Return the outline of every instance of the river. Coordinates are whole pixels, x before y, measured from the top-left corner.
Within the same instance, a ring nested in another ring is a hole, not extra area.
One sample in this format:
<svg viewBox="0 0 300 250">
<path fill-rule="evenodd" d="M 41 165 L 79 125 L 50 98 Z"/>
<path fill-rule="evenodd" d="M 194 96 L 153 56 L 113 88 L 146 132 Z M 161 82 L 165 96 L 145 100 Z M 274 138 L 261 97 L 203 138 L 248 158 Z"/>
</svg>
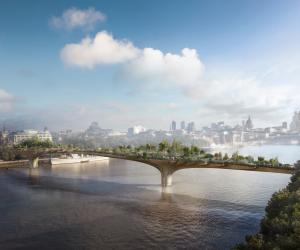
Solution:
<svg viewBox="0 0 300 250">
<path fill-rule="evenodd" d="M 173 185 L 162 194 L 160 184 L 160 173 L 153 167 L 140 163 L 115 159 L 111 159 L 107 162 L 64 165 L 34 169 L 12 169 L 0 171 L 0 249 L 189 249 L 229 249 L 237 243 L 243 241 L 245 235 L 256 232 L 259 228 L 259 223 L 264 214 L 264 209 L 272 193 L 284 187 L 289 181 L 291 175 L 216 169 L 187 169 L 176 172 L 173 176 Z"/>
</svg>

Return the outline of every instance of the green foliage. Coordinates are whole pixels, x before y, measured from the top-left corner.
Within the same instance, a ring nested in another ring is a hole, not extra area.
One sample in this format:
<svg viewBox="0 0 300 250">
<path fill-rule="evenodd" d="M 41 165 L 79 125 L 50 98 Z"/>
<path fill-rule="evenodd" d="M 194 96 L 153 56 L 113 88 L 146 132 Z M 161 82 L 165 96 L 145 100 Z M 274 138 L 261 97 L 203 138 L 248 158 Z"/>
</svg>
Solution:
<svg viewBox="0 0 300 250">
<path fill-rule="evenodd" d="M 212 159 L 214 156 L 212 154 L 208 153 L 206 153 L 204 158 Z"/>
<path fill-rule="evenodd" d="M 299 160 L 294 164 L 296 165 L 294 165 L 297 170 L 300 170 L 300 160 Z"/>
<path fill-rule="evenodd" d="M 264 162 L 265 161 L 264 157 L 260 156 L 256 159 L 260 162 Z"/>
<path fill-rule="evenodd" d="M 271 166 L 276 167 L 280 166 L 279 165 L 279 162 L 277 157 L 275 158 L 271 158 L 269 161 L 271 165 Z"/>
<path fill-rule="evenodd" d="M 169 142 L 165 140 L 160 143 L 159 144 L 159 151 L 161 152 L 165 152 L 169 147 Z"/>
<path fill-rule="evenodd" d="M 33 148 L 37 147 L 42 148 L 50 148 L 54 146 L 52 142 L 50 140 L 42 141 L 40 140 L 36 137 L 34 137 L 34 138 L 22 141 L 18 146 L 18 147 L 25 148 Z"/>
<path fill-rule="evenodd" d="M 13 148 L 7 147 L 2 147 L 0 151 L 0 158 L 5 161 L 15 160 L 16 157 L 14 152 Z"/>
<path fill-rule="evenodd" d="M 143 152 L 143 159 L 147 159 L 148 157 L 148 156 L 147 152 Z"/>
<path fill-rule="evenodd" d="M 219 152 L 214 154 L 214 158 L 217 160 L 222 160 L 223 159 L 222 154 L 223 153 Z"/>
<path fill-rule="evenodd" d="M 191 154 L 195 155 L 199 155 L 200 151 L 200 149 L 196 146 L 192 145 L 190 150 Z"/>
<path fill-rule="evenodd" d="M 183 159 L 191 161 L 207 161 L 213 160 L 234 162 L 244 164 L 254 164 L 257 166 L 261 166 L 276 167 L 283 166 L 279 162 L 277 158 L 267 160 L 263 157 L 258 157 L 258 160 L 254 160 L 253 156 L 245 156 L 241 155 L 237 152 L 233 153 L 231 159 L 226 152 L 224 155 L 220 152 L 216 153 L 213 155 L 204 151 L 195 145 L 188 146 L 184 145 L 180 142 L 173 140 L 171 144 L 168 140 L 164 140 L 157 145 L 155 145 L 148 143 L 147 144 L 134 147 L 130 145 L 120 145 L 114 148 L 102 148 L 101 151 L 106 152 L 112 152 L 116 154 L 129 155 L 143 157 L 143 153 L 146 152 L 147 154 L 147 158 L 162 159 L 167 159 L 174 160 Z"/>
<path fill-rule="evenodd" d="M 229 158 L 228 154 L 226 152 L 223 158 L 223 160 L 228 160 Z"/>
<path fill-rule="evenodd" d="M 251 156 L 246 156 L 245 158 L 249 163 L 253 163 L 254 162 L 254 158 Z"/>
<path fill-rule="evenodd" d="M 190 148 L 185 146 L 184 148 L 183 146 L 183 155 L 184 157 L 188 157 L 190 154 Z"/>
<path fill-rule="evenodd" d="M 182 149 L 183 145 L 179 142 L 175 140 L 174 139 L 171 145 L 172 152 L 180 152 Z"/>
<path fill-rule="evenodd" d="M 238 152 L 234 152 L 232 155 L 231 159 L 234 161 L 238 161 L 239 157 L 239 156 Z"/>
<path fill-rule="evenodd" d="M 246 243 L 237 245 L 234 249 L 247 250 L 262 250 L 266 249 L 295 250 L 300 248 L 300 170 L 298 169 L 291 178 L 291 181 L 286 188 L 278 192 L 274 193 L 266 208 L 266 216 L 262 219 L 260 233 L 246 237 Z"/>
</svg>

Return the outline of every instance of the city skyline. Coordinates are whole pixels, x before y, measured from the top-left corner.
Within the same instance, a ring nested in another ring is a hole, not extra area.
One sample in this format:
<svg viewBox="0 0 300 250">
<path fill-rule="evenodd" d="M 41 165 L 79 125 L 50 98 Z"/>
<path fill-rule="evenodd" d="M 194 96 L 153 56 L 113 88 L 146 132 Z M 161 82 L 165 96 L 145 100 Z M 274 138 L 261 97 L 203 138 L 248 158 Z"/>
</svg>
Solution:
<svg viewBox="0 0 300 250">
<path fill-rule="evenodd" d="M 168 128 L 171 120 L 195 121 L 198 128 L 207 125 L 214 121 L 229 121 L 233 124 L 239 123 L 250 115 L 254 118 L 257 126 L 266 127 L 286 121 L 290 123 L 292 114 L 299 109 L 299 67 L 300 57 L 295 51 L 300 40 L 298 23 L 299 1 L 289 1 L 289 5 L 281 1 L 237 1 L 212 3 L 208 1 L 191 1 L 187 4 L 180 1 L 164 2 L 154 1 L 149 4 L 133 1 L 129 3 L 109 1 L 73 1 L 40 3 L 39 1 L 11 1 L 1 3 L 0 14 L 0 52 L 1 56 L 0 69 L 0 113 L 1 121 L 7 119 L 20 120 L 49 126 L 53 131 L 61 127 L 79 130 L 86 128 L 93 120 L 97 121 L 104 127 L 122 130 L 137 124 L 156 129 Z"/>
</svg>

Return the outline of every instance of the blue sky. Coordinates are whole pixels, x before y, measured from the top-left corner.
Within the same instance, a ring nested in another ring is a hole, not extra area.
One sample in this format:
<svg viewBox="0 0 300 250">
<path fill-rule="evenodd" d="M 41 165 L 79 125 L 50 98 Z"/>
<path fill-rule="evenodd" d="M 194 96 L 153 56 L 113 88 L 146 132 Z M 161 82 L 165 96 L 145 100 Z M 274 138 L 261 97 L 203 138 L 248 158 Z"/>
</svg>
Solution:
<svg viewBox="0 0 300 250">
<path fill-rule="evenodd" d="M 265 126 L 291 119 L 293 111 L 300 108 L 298 103 L 300 90 L 299 80 L 300 66 L 299 44 L 300 40 L 300 1 L 282 1 L 142 1 L 138 0 L 118 1 L 12 1 L 0 2 L 0 118 L 37 117 L 53 129 L 64 128 L 83 129 L 93 120 L 98 121 L 101 126 L 124 130 L 129 126 L 140 124 L 150 128 L 168 128 L 171 120 L 194 120 L 199 128 L 217 120 L 224 120 L 230 124 L 237 123 L 251 114 L 257 126 Z"/>
</svg>

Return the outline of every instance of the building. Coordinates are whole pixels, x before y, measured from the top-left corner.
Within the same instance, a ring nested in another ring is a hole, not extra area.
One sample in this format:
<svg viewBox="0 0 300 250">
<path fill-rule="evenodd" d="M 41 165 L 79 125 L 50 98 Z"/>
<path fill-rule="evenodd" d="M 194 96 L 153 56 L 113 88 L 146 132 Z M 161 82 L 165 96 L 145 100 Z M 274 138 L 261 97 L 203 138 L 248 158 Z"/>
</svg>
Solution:
<svg viewBox="0 0 300 250">
<path fill-rule="evenodd" d="M 0 131 L 0 145 L 3 145 L 8 144 L 9 140 L 9 135 L 8 131 L 4 130 L 6 129 L 4 127 L 2 131 Z"/>
<path fill-rule="evenodd" d="M 295 112 L 290 125 L 290 130 L 295 132 L 299 132 L 300 130 L 300 110 L 299 112 Z"/>
<path fill-rule="evenodd" d="M 88 137 L 92 138 L 101 137 L 105 137 L 109 135 L 109 134 L 113 132 L 113 130 L 111 129 L 104 129 L 99 126 L 98 122 L 92 122 L 88 128 L 85 132 L 85 135 L 88 139 Z"/>
<path fill-rule="evenodd" d="M 195 123 L 193 122 L 189 122 L 187 125 L 187 131 L 190 133 L 195 131 Z"/>
<path fill-rule="evenodd" d="M 41 141 L 51 141 L 52 143 L 52 136 L 50 132 L 49 132 L 47 128 L 45 128 L 44 131 L 30 130 L 32 129 L 26 130 L 24 130 L 20 132 L 15 132 L 11 134 L 11 139 L 13 144 L 16 145 L 22 142 L 23 141 L 31 139 L 36 138 Z"/>
<path fill-rule="evenodd" d="M 225 125 L 224 121 L 219 121 L 221 122 L 213 123 L 211 125 L 211 129 L 219 131 L 222 130 L 224 130 Z"/>
<path fill-rule="evenodd" d="M 245 124 L 244 123 L 244 127 L 246 130 L 250 130 L 254 128 L 252 127 L 254 127 L 250 116 L 249 116 Z"/>
<path fill-rule="evenodd" d="M 176 129 L 176 121 L 172 121 L 171 126 L 171 131 L 175 131 Z"/>
<path fill-rule="evenodd" d="M 282 128 L 287 130 L 288 129 L 288 125 L 287 122 L 283 122 L 282 124 Z"/>
<path fill-rule="evenodd" d="M 180 125 L 180 129 L 183 130 L 185 130 L 185 121 L 181 121 Z"/>
<path fill-rule="evenodd" d="M 145 128 L 140 125 L 136 125 L 138 126 L 134 126 L 130 128 L 128 128 L 128 132 L 127 135 L 130 136 L 136 135 L 142 132 L 145 132 L 146 130 Z"/>
</svg>

